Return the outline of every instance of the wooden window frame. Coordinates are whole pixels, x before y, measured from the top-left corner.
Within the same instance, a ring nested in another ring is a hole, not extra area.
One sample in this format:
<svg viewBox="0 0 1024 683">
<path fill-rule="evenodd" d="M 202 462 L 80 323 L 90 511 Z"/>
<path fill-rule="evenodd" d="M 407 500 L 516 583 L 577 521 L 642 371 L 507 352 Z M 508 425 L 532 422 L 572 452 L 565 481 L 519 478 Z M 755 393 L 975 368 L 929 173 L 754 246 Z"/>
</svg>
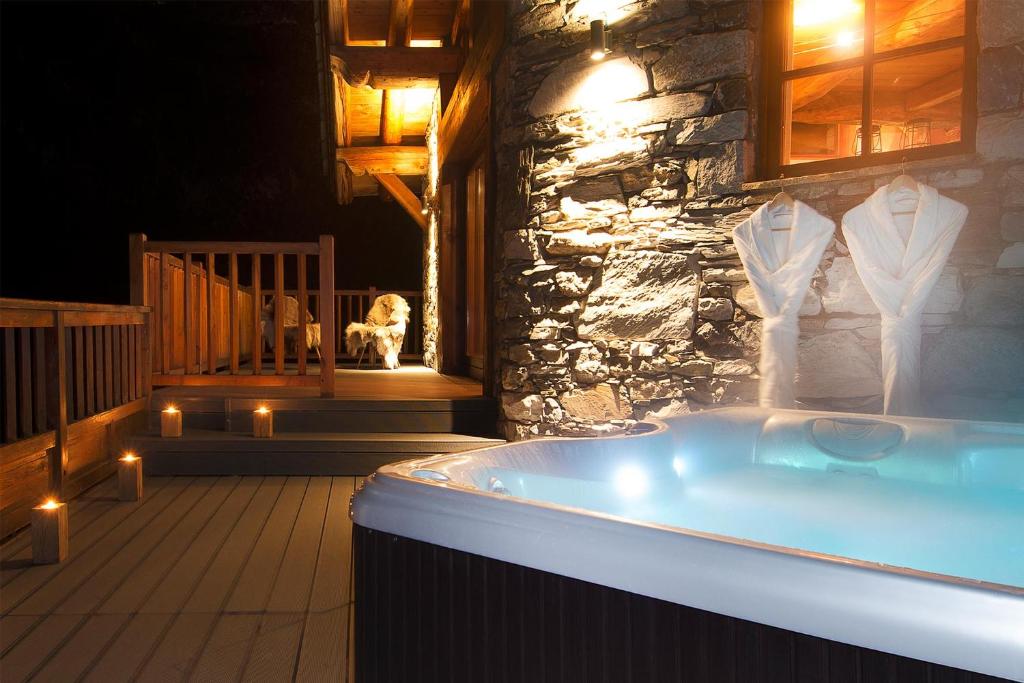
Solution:
<svg viewBox="0 0 1024 683">
<path fill-rule="evenodd" d="M 977 0 L 965 0 L 965 35 L 874 53 L 874 0 L 865 0 L 864 55 L 824 64 L 787 70 L 783 69 L 792 23 L 793 0 L 764 3 L 764 32 L 762 68 L 761 120 L 760 175 L 762 180 L 844 171 L 867 167 L 970 153 L 975 149 L 977 113 Z M 910 149 L 872 152 L 869 145 L 863 145 L 861 155 L 793 164 L 781 164 L 784 117 L 782 92 L 784 81 L 857 67 L 863 68 L 863 88 L 861 130 L 871 131 L 874 65 L 879 63 L 958 47 L 964 50 L 964 85 L 961 97 L 961 141 Z"/>
</svg>

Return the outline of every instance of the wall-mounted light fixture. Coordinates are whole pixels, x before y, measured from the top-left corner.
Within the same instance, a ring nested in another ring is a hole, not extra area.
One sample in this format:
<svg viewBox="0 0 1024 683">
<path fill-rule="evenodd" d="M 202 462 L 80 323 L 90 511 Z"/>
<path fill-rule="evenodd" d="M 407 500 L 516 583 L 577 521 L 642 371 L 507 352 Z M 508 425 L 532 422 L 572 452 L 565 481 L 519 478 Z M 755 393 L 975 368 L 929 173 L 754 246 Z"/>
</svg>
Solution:
<svg viewBox="0 0 1024 683">
<path fill-rule="evenodd" d="M 590 56 L 592 60 L 598 61 L 603 59 L 610 50 L 611 38 L 611 31 L 607 28 L 603 19 L 594 19 L 590 25 Z"/>
</svg>

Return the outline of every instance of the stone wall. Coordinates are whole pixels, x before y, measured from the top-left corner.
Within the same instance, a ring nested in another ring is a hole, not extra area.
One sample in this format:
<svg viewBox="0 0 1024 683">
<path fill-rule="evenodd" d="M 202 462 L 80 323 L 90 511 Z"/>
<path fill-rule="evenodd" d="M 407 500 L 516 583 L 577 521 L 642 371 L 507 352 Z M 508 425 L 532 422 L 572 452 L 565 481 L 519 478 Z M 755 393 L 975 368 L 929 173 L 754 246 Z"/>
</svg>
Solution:
<svg viewBox="0 0 1024 683">
<path fill-rule="evenodd" d="M 508 41 L 495 77 L 495 154 L 499 182 L 495 218 L 497 349 L 504 429 L 507 437 L 602 434 L 622 430 L 634 420 L 729 404 L 753 402 L 757 393 L 760 323 L 758 309 L 731 241 L 731 228 L 777 191 L 778 182 L 753 182 L 760 2 L 641 0 L 620 7 L 613 18 L 614 50 L 602 63 L 588 60 L 588 27 L 597 0 L 521 1 L 511 4 Z M 978 154 L 909 164 L 907 171 L 970 207 L 970 216 L 949 264 L 925 311 L 924 380 L 932 415 L 1024 420 L 1024 120 L 1022 113 L 1024 27 L 1011 2 L 981 0 Z M 845 246 L 838 240 L 827 251 L 802 310 L 797 396 L 807 406 L 871 412 L 881 409 L 877 311 L 857 278 Z M 786 181 L 786 190 L 835 220 L 900 171 L 893 166 Z"/>
</svg>

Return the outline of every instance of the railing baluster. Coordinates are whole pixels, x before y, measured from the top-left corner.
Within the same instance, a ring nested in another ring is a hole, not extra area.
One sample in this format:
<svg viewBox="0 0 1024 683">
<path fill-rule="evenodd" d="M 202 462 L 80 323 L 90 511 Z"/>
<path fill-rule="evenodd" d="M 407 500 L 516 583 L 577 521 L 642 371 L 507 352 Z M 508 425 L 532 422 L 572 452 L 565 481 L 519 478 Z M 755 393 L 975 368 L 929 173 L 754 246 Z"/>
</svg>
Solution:
<svg viewBox="0 0 1024 683">
<path fill-rule="evenodd" d="M 258 375 L 262 373 L 262 331 L 261 326 L 262 294 L 260 254 L 254 252 L 252 256 L 253 300 L 253 327 L 252 340 L 253 374 Z"/>
<path fill-rule="evenodd" d="M 231 253 L 229 257 L 229 359 L 230 372 L 233 376 L 239 373 L 239 323 L 238 290 L 238 267 L 237 254 Z"/>
<path fill-rule="evenodd" d="M 111 357 L 112 361 L 110 370 L 107 373 L 111 375 L 112 383 L 112 394 L 113 398 L 111 407 L 115 407 L 122 404 L 122 397 L 120 379 L 121 369 L 120 365 L 121 355 L 120 337 L 118 328 L 115 326 L 105 326 L 110 330 L 111 340 Z"/>
<path fill-rule="evenodd" d="M 96 404 L 95 361 L 94 336 L 94 328 L 90 327 L 83 327 L 82 331 L 84 338 L 84 347 L 85 409 L 83 417 L 94 413 Z"/>
<path fill-rule="evenodd" d="M 157 312 L 158 316 L 155 326 L 159 328 L 158 343 L 161 360 L 160 365 L 162 374 L 169 374 L 171 369 L 173 340 L 171 332 L 171 313 L 170 294 L 172 277 L 169 268 L 168 254 L 160 251 L 159 260 L 159 291 Z"/>
<path fill-rule="evenodd" d="M 184 344 L 185 348 L 184 359 L 184 375 L 192 374 L 193 364 L 192 303 L 191 268 L 192 254 L 186 251 L 183 255 L 183 267 L 184 283 L 183 287 L 184 327 Z"/>
<path fill-rule="evenodd" d="M 323 338 L 334 339 L 335 331 L 334 306 L 334 237 L 330 235 L 321 235 L 319 239 L 319 291 L 321 295 L 319 300 L 321 330 Z M 320 396 L 333 398 L 335 394 L 335 344 L 328 344 L 321 350 L 320 377 Z"/>
<path fill-rule="evenodd" d="M 11 442 L 17 440 L 17 393 L 15 359 L 15 328 L 4 328 L 3 333 L 4 348 L 3 353 L 4 371 L 3 369 L 5 407 L 4 412 L 4 441 Z"/>
<path fill-rule="evenodd" d="M 67 464 L 67 356 L 64 316 L 63 311 L 54 311 L 52 354 L 47 363 L 52 369 L 50 380 L 51 399 L 54 410 L 55 426 L 55 445 L 48 458 L 49 472 L 49 493 L 59 499 L 63 499 L 64 489 L 64 470 Z"/>
<path fill-rule="evenodd" d="M 297 353 L 297 374 L 306 375 L 307 355 L 307 325 L 308 303 L 306 272 L 306 254 L 300 253 L 296 255 L 297 261 L 298 319 L 297 341 L 296 345 Z"/>
<path fill-rule="evenodd" d="M 129 402 L 129 381 L 128 383 L 130 365 L 129 364 L 129 348 L 127 330 L 127 326 L 123 325 L 118 325 L 118 334 L 120 338 L 120 363 L 118 375 L 121 387 L 121 403 L 125 403 Z"/>
<path fill-rule="evenodd" d="M 207 372 L 212 375 L 216 374 L 217 362 L 217 350 L 215 345 L 214 302 L 215 278 L 215 256 L 213 252 L 208 252 L 206 256 L 206 263 L 207 271 L 206 278 L 207 298 Z"/>
<path fill-rule="evenodd" d="M 285 355 L 284 333 L 285 313 L 284 286 L 284 254 L 279 252 L 274 254 L 274 340 L 275 374 L 280 375 L 284 374 Z"/>
<path fill-rule="evenodd" d="M 103 332 L 101 327 L 93 327 L 95 353 L 96 373 L 95 377 L 96 397 L 95 412 L 102 412 L 105 408 L 106 399 L 105 396 L 105 378 L 104 363 L 105 355 L 103 349 Z"/>
<path fill-rule="evenodd" d="M 70 381 L 74 388 L 75 400 L 68 412 L 77 419 L 84 418 L 86 409 L 85 402 L 85 350 L 84 331 L 81 326 L 77 326 L 72 329 L 72 341 L 71 356 L 74 361 L 74 369 Z"/>
<path fill-rule="evenodd" d="M 112 331 L 110 325 L 102 325 L 104 355 L 105 353 L 104 368 L 105 398 L 104 409 L 110 409 L 114 405 L 113 382 L 113 362 Z"/>
<path fill-rule="evenodd" d="M 127 365 L 124 372 L 126 387 L 126 401 L 134 401 L 137 397 L 136 372 L 136 326 L 125 326 L 124 331 L 125 331 L 124 342 L 127 348 Z"/>
<path fill-rule="evenodd" d="M 32 328 L 34 350 L 33 354 L 35 387 L 34 392 L 34 416 L 36 433 L 41 433 L 47 430 L 46 409 L 46 386 L 45 363 L 45 341 L 44 328 Z"/>
<path fill-rule="evenodd" d="M 19 425 L 22 437 L 30 436 L 33 432 L 32 425 L 32 393 L 31 370 L 31 348 L 30 329 L 23 328 L 18 331 L 19 351 L 19 375 L 18 380 L 20 387 L 20 393 L 18 409 Z"/>
</svg>

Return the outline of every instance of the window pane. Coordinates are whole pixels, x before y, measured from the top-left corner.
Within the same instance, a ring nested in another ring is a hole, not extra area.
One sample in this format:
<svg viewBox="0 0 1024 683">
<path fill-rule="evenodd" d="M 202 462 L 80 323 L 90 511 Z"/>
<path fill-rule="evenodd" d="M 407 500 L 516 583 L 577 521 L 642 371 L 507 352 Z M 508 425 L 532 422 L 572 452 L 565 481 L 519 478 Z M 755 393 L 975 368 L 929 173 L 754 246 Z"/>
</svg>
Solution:
<svg viewBox="0 0 1024 683">
<path fill-rule="evenodd" d="M 783 112 L 785 117 L 782 150 L 782 164 L 791 164 L 854 156 L 860 153 L 857 135 L 861 125 L 863 97 L 863 71 L 861 66 L 835 72 L 791 80 L 783 83 Z"/>
<path fill-rule="evenodd" d="M 964 35 L 965 21 L 965 0 L 876 0 L 875 11 L 875 53 L 899 48 Z"/>
<path fill-rule="evenodd" d="M 790 50 L 786 69 L 795 69 L 859 56 L 863 54 L 864 9 L 863 0 L 793 0 Z"/>
<path fill-rule="evenodd" d="M 873 81 L 872 125 L 879 128 L 882 151 L 900 150 L 959 141 L 961 136 L 962 92 L 964 80 L 963 49 L 957 48 L 876 63 Z"/>
</svg>

